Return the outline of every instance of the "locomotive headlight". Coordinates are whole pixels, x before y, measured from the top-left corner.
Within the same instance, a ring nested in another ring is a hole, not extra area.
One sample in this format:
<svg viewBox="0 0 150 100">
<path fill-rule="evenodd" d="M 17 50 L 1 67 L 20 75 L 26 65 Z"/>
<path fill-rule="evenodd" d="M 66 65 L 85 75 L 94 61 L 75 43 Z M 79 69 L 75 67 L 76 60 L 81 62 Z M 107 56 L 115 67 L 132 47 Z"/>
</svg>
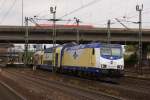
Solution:
<svg viewBox="0 0 150 100">
<path fill-rule="evenodd" d="M 103 64 L 101 64 L 101 68 L 107 68 L 107 65 Z"/>
<path fill-rule="evenodd" d="M 117 69 L 122 69 L 123 66 L 121 65 L 117 65 Z"/>
</svg>

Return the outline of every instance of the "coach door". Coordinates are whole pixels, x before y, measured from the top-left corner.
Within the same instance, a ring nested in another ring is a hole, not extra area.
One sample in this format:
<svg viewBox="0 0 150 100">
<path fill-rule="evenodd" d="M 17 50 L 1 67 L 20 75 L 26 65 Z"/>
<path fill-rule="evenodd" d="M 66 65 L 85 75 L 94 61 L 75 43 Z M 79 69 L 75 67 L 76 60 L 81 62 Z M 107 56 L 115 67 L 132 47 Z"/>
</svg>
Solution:
<svg viewBox="0 0 150 100">
<path fill-rule="evenodd" d="M 55 60 L 55 66 L 58 66 L 58 53 L 56 53 Z"/>
</svg>

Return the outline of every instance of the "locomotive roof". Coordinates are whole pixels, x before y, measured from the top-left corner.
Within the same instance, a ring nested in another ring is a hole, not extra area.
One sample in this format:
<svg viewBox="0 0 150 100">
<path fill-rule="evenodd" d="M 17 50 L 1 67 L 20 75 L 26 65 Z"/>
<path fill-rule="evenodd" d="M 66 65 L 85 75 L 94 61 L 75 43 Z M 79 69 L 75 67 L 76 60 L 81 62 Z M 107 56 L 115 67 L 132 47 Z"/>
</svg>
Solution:
<svg viewBox="0 0 150 100">
<path fill-rule="evenodd" d="M 91 48 L 96 48 L 105 47 L 109 46 L 113 48 L 113 47 L 120 48 L 121 48 L 121 45 L 119 44 L 111 44 L 109 45 L 105 43 L 92 43 L 88 44 L 82 44 L 69 47 L 69 46 L 65 48 L 68 50 L 74 50 L 78 49 Z"/>
<path fill-rule="evenodd" d="M 119 44 L 111 44 L 109 45 L 105 43 L 96 43 L 82 44 L 78 45 L 73 43 L 67 43 L 69 44 L 59 45 L 55 47 L 51 47 L 44 50 L 45 53 L 52 53 L 53 52 L 53 48 L 62 47 L 64 47 L 64 49 L 71 50 L 81 49 L 88 48 L 97 48 L 111 46 L 112 47 L 121 48 L 121 45 Z"/>
</svg>

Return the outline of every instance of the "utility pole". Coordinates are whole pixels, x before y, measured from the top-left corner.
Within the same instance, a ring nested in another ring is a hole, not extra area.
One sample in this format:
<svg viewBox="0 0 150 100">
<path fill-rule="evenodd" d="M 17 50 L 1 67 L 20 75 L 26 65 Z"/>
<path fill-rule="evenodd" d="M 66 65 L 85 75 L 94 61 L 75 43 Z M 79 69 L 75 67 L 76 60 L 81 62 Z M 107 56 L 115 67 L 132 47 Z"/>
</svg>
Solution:
<svg viewBox="0 0 150 100">
<path fill-rule="evenodd" d="M 108 20 L 107 25 L 107 43 L 110 44 L 111 43 L 110 38 L 111 37 L 110 28 L 111 20 Z"/>
<path fill-rule="evenodd" d="M 139 69 L 138 67 L 140 74 L 142 74 L 142 13 L 143 9 L 143 5 L 142 3 L 141 8 L 138 4 L 136 7 L 136 11 L 140 12 L 139 13 L 139 23 L 138 21 L 139 25 L 139 46 L 138 59 L 138 63 L 139 67 L 138 65 Z"/>
<path fill-rule="evenodd" d="M 55 52 L 56 44 L 56 22 L 59 21 L 70 21 L 72 20 L 68 20 L 56 19 L 56 6 L 54 7 L 50 7 L 50 13 L 53 14 L 53 18 L 51 19 L 40 19 L 36 17 L 38 16 L 34 16 L 35 19 L 38 20 L 43 20 L 52 21 L 53 23 L 53 32 L 52 36 L 53 46 L 53 51 L 54 53 Z M 52 61 L 53 67 L 52 71 L 55 72 L 56 70 L 55 71 L 55 66 L 57 66 L 57 62 L 55 62 L 55 60 Z M 55 55 L 55 53 L 54 54 L 53 52 L 53 56 L 54 60 L 57 55 Z M 32 22 L 36 23 L 38 25 L 33 19 L 32 18 Z M 40 25 L 39 24 L 39 26 L 40 26 Z"/>
<path fill-rule="evenodd" d="M 51 19 L 53 22 L 53 38 L 52 36 L 53 40 L 53 51 L 54 53 L 56 45 L 56 6 L 54 7 L 50 7 L 50 11 L 52 15 L 53 13 L 53 19 Z M 53 60 L 53 67 L 52 72 L 53 72 L 57 71 L 55 70 L 56 62 L 57 61 Z M 53 57 L 55 60 L 55 54 L 53 53 Z"/>
<path fill-rule="evenodd" d="M 77 28 L 77 37 L 76 40 L 77 38 L 77 43 L 80 44 L 80 38 L 79 27 L 80 19 L 79 19 L 75 17 L 74 18 L 76 22 L 77 26 L 76 30 Z"/>
<path fill-rule="evenodd" d="M 53 13 L 53 19 L 51 19 L 53 22 L 53 47 L 57 46 L 56 45 L 56 6 L 54 7 L 50 7 L 50 11 L 52 15 Z"/>
<path fill-rule="evenodd" d="M 23 27 L 24 19 L 24 0 L 22 0 L 22 25 Z"/>
<path fill-rule="evenodd" d="M 27 17 L 25 17 L 25 24 L 26 28 L 25 35 L 25 55 L 24 56 L 25 60 L 24 64 L 27 65 L 28 63 L 28 43 L 29 39 L 28 41 L 29 36 L 27 35 L 29 35 L 28 28 L 28 22 L 29 18 Z"/>
</svg>

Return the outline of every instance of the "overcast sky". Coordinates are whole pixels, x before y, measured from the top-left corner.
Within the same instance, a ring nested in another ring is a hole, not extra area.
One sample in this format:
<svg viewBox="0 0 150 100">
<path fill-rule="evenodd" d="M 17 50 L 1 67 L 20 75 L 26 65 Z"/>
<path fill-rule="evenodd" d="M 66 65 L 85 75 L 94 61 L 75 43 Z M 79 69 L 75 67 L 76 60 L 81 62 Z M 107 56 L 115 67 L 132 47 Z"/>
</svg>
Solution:
<svg viewBox="0 0 150 100">
<path fill-rule="evenodd" d="M 52 6 L 57 6 L 57 18 L 68 19 L 72 19 L 75 17 L 79 18 L 82 22 L 81 24 L 94 25 L 100 27 L 106 27 L 107 20 L 110 19 L 114 24 L 111 25 L 111 27 L 122 27 L 121 25 L 114 20 L 114 18 L 117 18 L 123 20 L 124 25 L 125 24 L 129 27 L 138 27 L 138 25 L 132 23 L 128 23 L 124 22 L 125 21 L 138 21 L 138 13 L 135 8 L 137 4 L 142 4 L 142 2 L 144 6 L 143 13 L 143 27 L 148 28 L 150 27 L 150 0 L 24 0 L 24 16 L 31 17 L 35 16 L 36 15 L 40 17 L 38 18 L 52 18 L 52 15 L 50 14 L 49 7 Z M 21 2 L 23 0 L 0 0 L 0 24 L 3 25 L 21 25 L 22 21 L 22 17 Z M 57 24 L 73 24 L 76 22 L 72 21 L 68 22 L 69 21 L 61 23 L 60 22 Z M 47 24 L 52 22 L 42 21 L 36 21 L 41 24 L 45 23 Z M 75 11 L 74 13 L 70 14 L 69 13 L 73 11 Z M 62 16 L 66 15 L 69 14 L 68 16 L 62 17 Z M 80 8 L 82 9 L 77 9 Z"/>
</svg>

